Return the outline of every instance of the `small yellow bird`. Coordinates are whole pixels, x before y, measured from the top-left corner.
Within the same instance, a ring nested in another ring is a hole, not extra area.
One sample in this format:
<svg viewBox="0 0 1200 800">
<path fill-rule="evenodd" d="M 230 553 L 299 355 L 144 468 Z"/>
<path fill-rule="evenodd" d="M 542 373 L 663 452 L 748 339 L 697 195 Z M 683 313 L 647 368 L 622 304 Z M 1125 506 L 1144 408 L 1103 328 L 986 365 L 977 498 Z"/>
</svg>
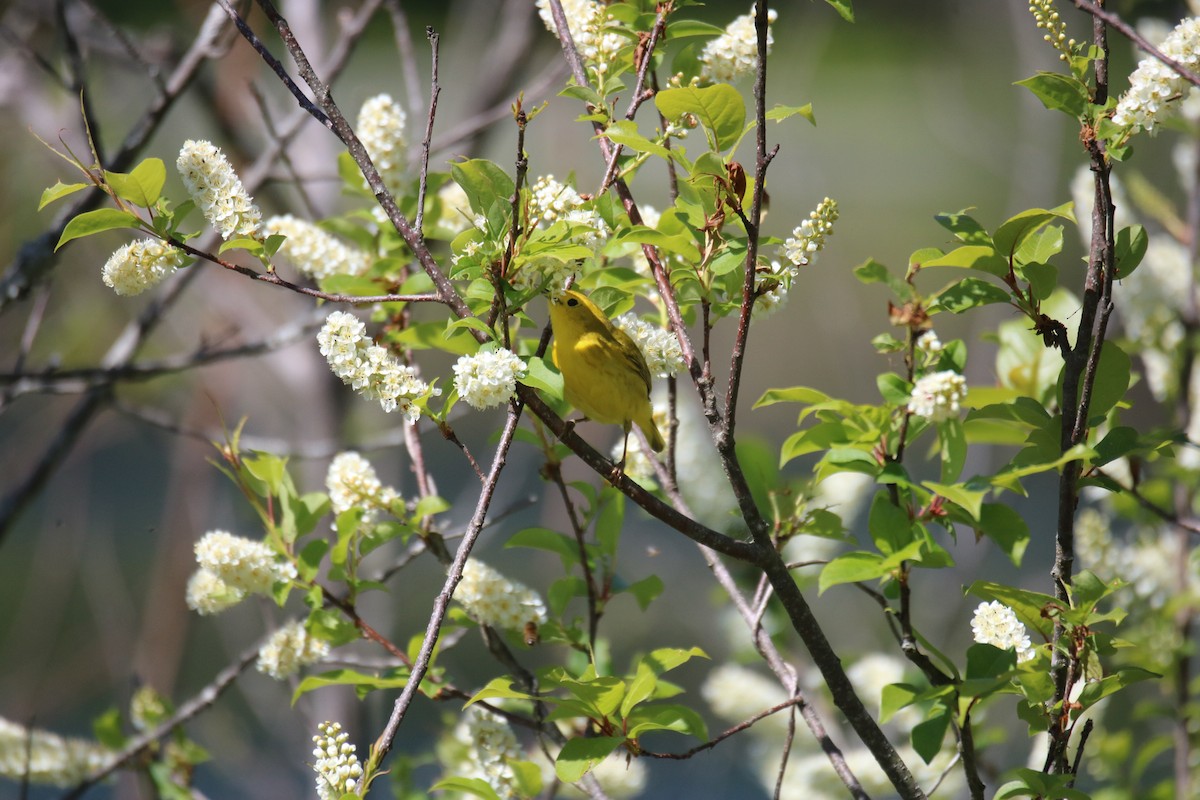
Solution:
<svg viewBox="0 0 1200 800">
<path fill-rule="evenodd" d="M 656 453 L 664 448 L 665 442 L 653 420 L 650 398 L 651 376 L 640 348 L 628 334 L 613 325 L 603 312 L 582 293 L 571 290 L 550 299 L 550 314 L 554 337 L 552 355 L 555 364 L 563 375 L 565 400 L 596 422 L 621 425 L 626 437 L 620 466 L 624 464 L 631 424 L 637 423 Z"/>
</svg>

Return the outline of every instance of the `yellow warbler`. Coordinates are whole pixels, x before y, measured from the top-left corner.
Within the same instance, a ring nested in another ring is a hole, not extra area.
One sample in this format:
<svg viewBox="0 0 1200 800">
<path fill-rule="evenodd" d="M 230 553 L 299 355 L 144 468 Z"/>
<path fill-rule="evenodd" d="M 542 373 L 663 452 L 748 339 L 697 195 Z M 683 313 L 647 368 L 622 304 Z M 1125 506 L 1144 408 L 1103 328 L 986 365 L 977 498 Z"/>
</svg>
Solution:
<svg viewBox="0 0 1200 800">
<path fill-rule="evenodd" d="M 662 451 L 665 443 L 653 420 L 650 398 L 651 377 L 642 352 L 631 337 L 612 323 L 597 306 L 581 293 L 572 290 L 550 300 L 550 316 L 554 335 L 553 360 L 563 376 L 565 399 L 589 418 L 600 423 L 621 425 L 625 433 L 625 446 L 621 462 L 623 466 L 631 424 L 637 423 L 655 451 Z"/>
</svg>

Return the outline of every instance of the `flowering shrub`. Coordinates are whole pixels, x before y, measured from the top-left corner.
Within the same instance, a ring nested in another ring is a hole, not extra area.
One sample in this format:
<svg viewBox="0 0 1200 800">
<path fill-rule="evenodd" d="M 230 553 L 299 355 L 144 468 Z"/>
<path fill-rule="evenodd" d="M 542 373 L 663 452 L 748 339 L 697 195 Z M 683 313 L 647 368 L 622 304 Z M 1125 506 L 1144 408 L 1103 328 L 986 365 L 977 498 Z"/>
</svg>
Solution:
<svg viewBox="0 0 1200 800">
<path fill-rule="evenodd" d="M 1132 797 L 1185 796 L 1198 783 L 1193 631 L 1200 575 L 1193 519 L 1197 500 L 1196 203 L 1185 213 L 1134 170 L 1143 133 L 1179 135 L 1180 194 L 1196 192 L 1198 20 L 1182 20 L 1138 66 L 1120 98 L 1108 96 L 1109 40 L 1076 41 L 1052 0 L 1031 2 L 1032 22 L 1060 65 L 1019 83 L 1079 129 L 1081 178 L 1007 220 L 963 210 L 935 216 L 942 231 L 895 269 L 895 253 L 836 271 L 844 223 L 862 211 L 825 196 L 819 171 L 806 175 L 804 204 L 768 214 L 770 193 L 794 188 L 795 154 L 771 144 L 776 126 L 815 120 L 810 105 L 767 105 L 768 92 L 795 103 L 796 85 L 767 68 L 772 46 L 796 43 L 795 9 L 759 3 L 721 28 L 672 3 L 537 0 L 538 35 L 556 38 L 572 76 L 556 103 L 578 104 L 580 139 L 599 151 L 599 170 L 558 170 L 526 134 L 550 122 L 520 94 L 489 142 L 512 148 L 506 159 L 474 157 L 478 129 L 442 144 L 436 68 L 424 125 L 413 124 L 421 98 L 374 94 L 348 117 L 298 35 L 264 3 L 280 38 L 261 39 L 233 6 L 221 5 L 306 114 L 337 138 L 338 162 L 266 114 L 281 154 L 233 159 L 208 140 L 185 140 L 175 162 L 185 192 L 174 196 L 161 158 L 109 170 L 100 138 L 88 142 L 93 164 L 60 152 L 87 180 L 46 190 L 43 206 L 95 188 L 62 225 L 60 246 L 113 230 L 137 235 L 110 255 L 99 277 L 120 296 L 151 295 L 128 336 L 148 331 L 202 269 L 215 286 L 203 298 L 245 329 L 268 328 L 262 341 L 217 345 L 215 336 L 156 364 L 124 362 L 117 347 L 99 370 L 14 372 L 9 384 L 80 380 L 91 405 L 109 401 L 176 434 L 195 433 L 114 396 L 111 385 L 276 351 L 281 392 L 258 398 L 249 418 L 219 431 L 215 464 L 234 486 L 238 531 L 191 532 L 196 568 L 177 595 L 203 626 L 267 617 L 263 637 L 178 708 L 150 686 L 97 722 L 94 743 L 0 719 L 0 777 L 83 789 L 117 769 L 142 771 L 160 796 L 187 797 L 207 778 L 204 749 L 182 730 L 253 664 L 302 711 L 317 695 L 370 706 L 354 725 L 318 724 L 311 763 L 319 798 L 365 797 L 379 780 L 396 796 L 661 796 L 674 767 L 736 735 L 747 740 L 745 770 L 775 796 Z M 849 400 L 800 375 L 800 353 L 842 359 L 838 340 L 800 341 L 776 326 L 836 297 L 809 289 L 820 271 L 878 294 L 876 393 Z M 282 302 L 240 321 L 243 285 L 319 312 L 281 333 Z M 710 591 L 679 585 L 666 546 L 692 543 L 714 582 Z M 792 409 L 762 442 L 740 425 L 755 408 Z M 321 425 L 291 416 L 295 399 L 320 393 Z M 663 433 L 661 453 L 628 436 L 634 427 Z M 654 628 L 646 612 L 667 605 L 688 612 Z M 439 701 L 440 720 L 408 721 L 427 698 Z M 218 520 L 234 512 L 216 505 L 177 516 Z M 1088 252 L 1083 267 L 1068 256 L 1074 227 Z M 347 10 L 343 36 L 360 36 L 367 20 Z M 625 530 L 635 516 L 652 520 L 647 536 Z M 854 19 L 850 0 L 827 0 L 844 19 Z M 196 53 L 223 53 L 216 40 L 198 41 Z M 432 735 L 396 738 L 403 725 Z M 564 351 L 582 368 L 558 370 Z M 22 333 L 18 365 L 33 353 Z"/>
</svg>

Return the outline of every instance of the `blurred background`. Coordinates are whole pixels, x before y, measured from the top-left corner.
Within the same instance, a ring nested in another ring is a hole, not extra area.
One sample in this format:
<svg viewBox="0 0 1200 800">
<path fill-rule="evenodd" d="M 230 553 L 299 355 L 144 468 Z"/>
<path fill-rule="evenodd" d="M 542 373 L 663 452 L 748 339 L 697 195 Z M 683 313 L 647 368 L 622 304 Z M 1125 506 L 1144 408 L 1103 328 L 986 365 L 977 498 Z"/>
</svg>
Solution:
<svg viewBox="0 0 1200 800">
<path fill-rule="evenodd" d="M 147 682 L 179 703 L 210 681 L 217 670 L 283 616 L 274 606 L 248 604 L 219 617 L 197 617 L 183 605 L 194 541 L 211 528 L 258 536 L 254 518 L 237 491 L 211 464 L 211 440 L 245 417 L 247 445 L 287 454 L 302 490 L 321 490 L 329 458 L 345 446 L 363 450 L 387 483 L 410 495 L 416 490 L 399 442 L 400 422 L 347 392 L 330 374 L 314 344 L 309 300 L 206 265 L 147 338 L 135 361 L 147 362 L 295 331 L 292 343 L 261 355 L 114 385 L 111 396 L 70 387 L 54 392 L 0 390 L 0 717 L 74 736 L 89 736 L 91 719 L 110 707 L 125 708 L 135 686 Z M 1075 129 L 1013 82 L 1058 65 L 1021 0 L 990 2 L 859 0 L 853 26 L 819 2 L 779 3 L 767 105 L 812 103 L 817 126 L 796 118 L 767 131 L 780 150 L 769 175 L 768 234 L 783 237 L 826 195 L 838 200 L 841 216 L 831 240 L 783 310 L 754 328 L 743 397 L 750 402 L 771 386 L 809 385 L 858 402 L 876 402 L 875 375 L 891 366 L 869 344 L 888 329 L 884 289 L 858 285 L 850 270 L 871 256 L 901 273 L 914 249 L 947 244 L 934 214 L 968 208 L 989 229 L 1026 207 L 1053 207 L 1070 199 L 1069 182 L 1084 160 Z M 62 205 L 35 211 L 43 187 L 81 179 L 35 137 L 85 153 L 77 91 L 47 73 L 68 74 L 62 24 L 78 38 L 101 147 L 113 152 L 155 93 L 147 64 L 168 75 L 209 11 L 206 3 L 11 1 L 0 15 L 0 267 L 9 278 L 23 248 L 50 227 Z M 574 176 L 581 190 L 597 185 L 604 166 L 575 101 L 555 96 L 564 79 L 559 49 L 528 2 L 403 2 L 417 74 L 406 72 L 387 13 L 377 15 L 332 90 L 348 116 L 369 96 L 388 91 L 408 107 L 411 140 L 429 100 L 427 24 L 441 33 L 441 87 L 432 168 L 461 155 L 490 158 L 511 171 L 514 136 L 506 108 L 523 90 L 526 107 L 549 104 L 528 130 L 530 175 Z M 250 671 L 187 731 L 214 755 L 195 780 L 208 797 L 259 798 L 311 795 L 310 737 L 321 719 L 341 719 L 364 756 L 390 710 L 391 697 L 377 695 L 358 705 L 349 690 L 327 689 L 289 705 L 290 687 Z M 127 237 L 118 232 L 71 243 L 42 266 L 43 281 L 0 307 L 0 372 L 85 368 L 102 363 L 156 297 L 118 298 L 100 282 L 100 266 Z M 629 599 L 614 604 L 602 625 L 620 669 L 639 648 L 700 645 L 718 662 L 735 649 L 704 563 L 688 541 L 630 511 L 622 572 L 630 581 L 658 573 L 667 590 L 644 614 Z M 185 138 L 206 138 L 222 146 L 240 171 L 254 164 L 268 138 L 263 112 L 277 126 L 293 114 L 293 101 L 241 38 L 221 58 L 202 64 L 196 85 L 171 108 L 138 157 L 156 156 L 171 164 Z M 1023 577 L 986 544 L 949 543 L 959 566 L 916 585 L 923 634 L 952 651 L 969 640 L 970 600 L 959 587 L 981 576 L 1049 591 L 1051 486 L 1033 482 L 1023 511 L 1034 533 Z M 558 562 L 502 548 L 508 536 L 528 525 L 562 526 L 562 513 L 538 475 L 539 453 L 517 445 L 493 508 L 511 512 L 487 531 L 477 552 L 504 571 L 542 590 Z M 688 762 L 651 762 L 646 797 L 765 797 L 738 738 Z M 400 643 L 424 627 L 442 572 L 428 561 L 405 571 L 391 594 L 364 601 L 364 616 L 384 620 Z M 335 137 L 308 120 L 287 151 L 321 215 L 342 211 Z M 815 604 L 844 659 L 875 649 L 887 635 L 876 606 L 845 586 Z M 477 487 L 456 449 L 424 423 L 419 427 L 440 493 L 451 502 L 449 533 L 466 524 Z M 320 69 L 352 4 L 282 2 L 280 6 Z M 993 348 L 982 337 L 1012 315 L 996 307 L 963 320 L 938 318 L 940 339 L 964 338 L 971 352 L 966 378 L 973 384 L 993 384 Z M 775 449 L 794 428 L 794 408 L 747 409 L 738 433 Z M 422 700 L 403 730 L 396 751 L 421 753 L 451 707 Z M 485 680 L 497 669 L 470 635 L 454 654 L 461 684 Z M 255 197 L 268 213 L 297 209 L 297 195 L 276 165 Z M 476 452 L 485 453 L 500 414 L 459 415 L 454 428 Z M 722 27 L 750 4 L 714 0 L 689 12 Z M 1180 18 L 1178 3 L 1116 3 L 1119 13 Z M 1134 54 L 1114 36 L 1114 91 L 1123 90 Z M 666 191 L 647 170 L 633 187 L 638 198 L 662 208 Z M 88 797 L 148 797 L 127 777 L 94 789 Z M 693 694 L 709 666 L 694 661 L 676 677 Z M 448 381 L 450 358 L 432 354 L 423 371 Z M 1091 24 L 1063 4 L 1071 35 L 1084 39 Z M 277 55 L 284 52 L 258 13 L 253 26 Z M 1083 256 L 1069 231 L 1061 271 Z M 807 657 L 792 636 L 784 650 L 802 671 Z M 474 118 L 497 111 L 494 124 L 464 137 Z M 586 434 L 611 446 L 616 430 L 590 427 Z M 184 197 L 174 169 L 168 168 L 167 196 Z M 678 737 L 654 741 L 659 750 L 684 750 Z M 807 465 L 799 460 L 786 469 L 800 479 Z M 15 361 L 23 341 L 30 344 L 23 366 Z"/>
</svg>

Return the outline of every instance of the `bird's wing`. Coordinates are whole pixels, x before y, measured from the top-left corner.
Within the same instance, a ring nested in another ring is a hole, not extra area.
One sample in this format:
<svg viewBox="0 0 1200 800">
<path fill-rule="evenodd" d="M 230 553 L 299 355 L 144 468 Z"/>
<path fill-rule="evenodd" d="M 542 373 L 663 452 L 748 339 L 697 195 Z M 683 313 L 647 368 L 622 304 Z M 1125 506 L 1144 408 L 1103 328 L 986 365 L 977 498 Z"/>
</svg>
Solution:
<svg viewBox="0 0 1200 800">
<path fill-rule="evenodd" d="M 651 376 L 647 365 L 638 345 L 623 329 L 613 326 L 612 333 L 621 345 L 622 355 L 633 369 L 641 378 L 646 388 L 648 395 L 651 388 Z"/>
</svg>

